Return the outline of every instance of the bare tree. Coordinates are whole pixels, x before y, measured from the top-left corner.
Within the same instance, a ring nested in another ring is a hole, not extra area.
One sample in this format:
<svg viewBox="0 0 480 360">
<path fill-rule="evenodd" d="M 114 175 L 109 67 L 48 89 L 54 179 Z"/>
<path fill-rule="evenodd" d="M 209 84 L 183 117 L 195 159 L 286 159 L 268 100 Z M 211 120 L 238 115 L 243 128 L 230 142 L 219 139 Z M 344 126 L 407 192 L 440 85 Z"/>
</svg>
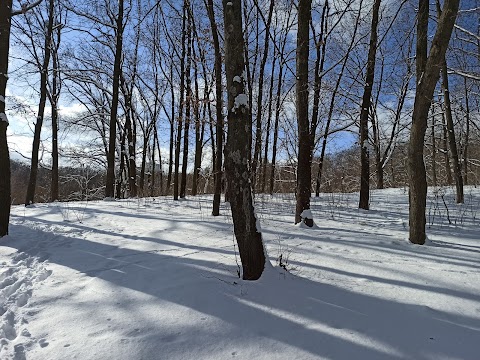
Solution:
<svg viewBox="0 0 480 360">
<path fill-rule="evenodd" d="M 437 27 L 430 49 L 429 55 L 427 57 L 427 44 L 429 5 L 428 0 L 419 0 L 419 7 L 417 25 L 417 44 L 416 65 L 417 83 L 408 153 L 409 198 L 410 205 L 409 210 L 409 238 L 412 243 L 424 245 L 426 237 L 425 229 L 426 219 L 425 215 L 427 188 L 425 164 L 423 159 L 424 143 L 428 115 L 435 88 L 440 75 L 442 65 L 458 11 L 459 0 L 446 0 L 441 15 L 438 20 Z"/>
<path fill-rule="evenodd" d="M 308 110 L 309 95 L 308 84 L 309 33 L 311 14 L 311 0 L 299 0 L 298 9 L 298 22 L 297 39 L 296 62 L 296 106 L 298 129 L 298 164 L 297 171 L 296 202 L 295 223 L 299 223 L 303 221 L 309 227 L 313 227 L 313 220 L 310 211 L 311 181 L 312 147 L 311 145 L 314 134 L 310 134 L 310 126 Z"/>
<path fill-rule="evenodd" d="M 10 179 L 11 175 L 9 151 L 7 140 L 7 128 L 9 124 L 6 112 L 6 89 L 8 77 L 8 66 L 9 56 L 10 38 L 11 20 L 13 16 L 25 13 L 34 7 L 40 4 L 42 0 L 38 0 L 31 4 L 25 6 L 20 10 L 12 10 L 12 0 L 5 0 L 0 3 L 0 175 L 0 238 L 8 234 L 8 230 L 11 202 L 11 190 Z"/>
<path fill-rule="evenodd" d="M 55 16 L 54 11 L 54 0 L 50 0 L 48 8 L 48 22 L 45 31 L 45 35 L 44 56 L 40 71 L 40 97 L 37 116 L 35 124 L 34 137 L 32 147 L 32 152 L 30 172 L 25 203 L 26 206 L 32 204 L 34 201 L 35 190 L 36 186 L 39 160 L 38 158 L 40 145 L 40 137 L 44 118 L 45 108 L 47 98 L 48 84 L 48 68 L 50 60 L 52 45 L 53 25 Z"/>
<path fill-rule="evenodd" d="M 123 45 L 123 38 L 124 26 L 123 22 L 124 10 L 124 0 L 118 0 L 118 13 L 116 18 L 115 45 L 115 56 L 113 74 L 112 102 L 111 106 L 109 128 L 109 143 L 107 159 L 107 173 L 105 193 L 105 198 L 114 198 L 115 174 L 115 161 L 116 139 L 116 130 L 120 85 L 121 69 Z"/>
<path fill-rule="evenodd" d="M 381 0 L 375 0 L 373 7 L 373 12 L 371 25 L 370 40 L 365 80 L 365 84 L 360 114 L 360 136 L 361 158 L 361 174 L 360 189 L 359 208 L 369 210 L 369 191 L 370 165 L 368 143 L 368 122 L 375 71 L 375 65 L 377 46 L 377 30 L 379 19 L 379 12 Z"/>
<path fill-rule="evenodd" d="M 225 61 L 228 101 L 228 129 L 225 161 L 225 165 L 234 229 L 242 264 L 244 280 L 257 280 L 262 275 L 266 262 L 261 233 L 258 228 L 253 206 L 253 202 L 248 161 L 250 150 L 251 129 L 244 125 L 248 123 L 249 111 L 248 97 L 245 92 L 245 81 L 244 76 L 245 66 L 241 0 L 223 0 L 223 4 L 225 31 Z"/>
</svg>

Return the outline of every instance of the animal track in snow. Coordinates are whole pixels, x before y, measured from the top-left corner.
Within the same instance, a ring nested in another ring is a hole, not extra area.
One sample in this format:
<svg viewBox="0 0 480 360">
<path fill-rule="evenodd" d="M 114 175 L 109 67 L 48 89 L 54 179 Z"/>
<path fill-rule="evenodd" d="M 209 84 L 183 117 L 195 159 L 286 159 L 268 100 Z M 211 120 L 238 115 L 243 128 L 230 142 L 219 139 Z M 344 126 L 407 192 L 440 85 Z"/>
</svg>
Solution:
<svg viewBox="0 0 480 360">
<path fill-rule="evenodd" d="M 0 271 L 0 358 L 4 359 L 21 360 L 26 358 L 25 351 L 34 342 L 28 329 L 23 326 L 29 322 L 23 316 L 28 316 L 29 310 L 24 310 L 32 296 L 34 285 L 46 279 L 51 275 L 52 271 L 47 269 L 45 263 L 46 257 L 34 257 L 22 252 L 18 252 L 12 257 L 9 262 L 4 262 L 2 267 L 6 270 Z M 43 339 L 38 343 L 43 347 L 48 345 L 48 341 Z"/>
</svg>

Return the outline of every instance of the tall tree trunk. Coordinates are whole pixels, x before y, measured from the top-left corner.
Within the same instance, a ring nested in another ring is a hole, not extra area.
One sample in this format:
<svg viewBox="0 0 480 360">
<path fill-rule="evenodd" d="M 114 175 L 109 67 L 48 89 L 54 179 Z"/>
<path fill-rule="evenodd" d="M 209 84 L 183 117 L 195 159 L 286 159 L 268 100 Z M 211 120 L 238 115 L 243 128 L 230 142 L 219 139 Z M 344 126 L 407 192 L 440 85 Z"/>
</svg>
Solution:
<svg viewBox="0 0 480 360">
<path fill-rule="evenodd" d="M 123 32 L 124 28 L 123 26 L 124 0 L 118 0 L 118 13 L 116 21 L 116 42 L 114 66 L 113 77 L 112 102 L 111 104 L 109 138 L 109 147 L 107 159 L 107 173 L 105 193 L 105 198 L 114 198 L 115 171 L 115 161 L 116 139 L 116 128 L 119 97 L 119 93 L 121 70 L 121 66 L 123 47 Z"/>
<path fill-rule="evenodd" d="M 283 77 L 284 60 L 283 55 L 283 47 L 281 52 L 280 50 L 280 59 L 278 79 L 276 98 L 275 111 L 275 116 L 274 129 L 272 149 L 272 159 L 269 189 L 269 193 L 273 195 L 274 187 L 275 176 L 276 164 L 276 159 L 278 143 L 279 123 L 280 119 L 281 107 L 281 100 Z"/>
<path fill-rule="evenodd" d="M 436 117 L 434 111 L 434 107 L 432 103 L 432 112 L 431 110 L 432 116 L 431 134 L 432 142 L 432 157 L 431 155 L 432 161 L 432 184 L 435 188 L 437 185 L 437 180 L 436 159 L 436 148 L 435 123 L 435 119 Z"/>
<path fill-rule="evenodd" d="M 308 85 L 308 69 L 309 47 L 309 28 L 311 17 L 311 0 L 299 0 L 298 9 L 298 23 L 297 38 L 296 61 L 296 108 L 298 127 L 298 159 L 296 189 L 296 202 L 295 223 L 299 223 L 303 221 L 309 227 L 313 227 L 313 220 L 310 211 L 311 181 L 311 170 L 312 158 L 311 137 L 309 120 L 308 107 L 309 94 Z"/>
<path fill-rule="evenodd" d="M 467 80 L 468 79 L 464 78 L 465 92 L 466 120 L 465 118 L 466 124 L 466 129 L 464 147 L 463 154 L 464 176 L 464 184 L 468 186 L 468 151 L 470 132 L 470 108 L 468 94 L 467 84 Z M 479 32 L 480 30 L 480 25 L 479 27 Z"/>
<path fill-rule="evenodd" d="M 32 149 L 32 153 L 30 173 L 27 189 L 25 204 L 26 206 L 33 203 L 35 194 L 39 161 L 38 156 L 39 152 L 41 131 L 43 123 L 47 96 L 48 74 L 48 68 L 50 61 L 52 42 L 54 15 L 54 0 L 50 0 L 49 5 L 49 16 L 46 31 L 45 42 L 44 57 L 40 77 L 40 98 L 37 117 L 36 119 Z"/>
<path fill-rule="evenodd" d="M 447 185 L 452 185 L 453 181 L 452 175 L 451 171 L 450 160 L 448 145 L 448 138 L 446 122 L 445 116 L 445 112 L 442 108 L 442 117 L 443 141 L 444 163 L 446 175 L 446 179 Z"/>
<path fill-rule="evenodd" d="M 10 182 L 11 174 L 9 152 L 7 140 L 7 133 L 8 121 L 6 113 L 6 88 L 8 77 L 8 65 L 9 55 L 10 33 L 12 6 L 12 0 L 8 0 L 0 2 L 0 238 L 8 234 L 8 230 L 11 201 L 11 186 Z"/>
<path fill-rule="evenodd" d="M 248 160 L 250 149 L 251 128 L 244 126 L 248 123 L 249 109 L 248 97 L 245 93 L 245 80 L 243 76 L 245 69 L 243 32 L 242 23 L 241 0 L 223 0 L 225 32 L 225 60 L 228 100 L 228 134 L 226 148 L 225 164 L 234 229 L 242 264 L 244 280 L 257 280 L 262 275 L 266 262 L 261 233 L 257 227 L 257 220 L 254 212 Z"/>
<path fill-rule="evenodd" d="M 408 151 L 409 203 L 409 240 L 416 244 L 424 244 L 426 237 L 425 229 L 426 219 L 425 215 L 427 188 L 425 166 L 423 156 L 425 135 L 429 110 L 435 88 L 439 78 L 442 64 L 458 11 L 459 0 L 445 0 L 443 10 L 437 24 L 437 28 L 433 38 L 429 56 L 427 56 L 427 40 L 429 7 L 428 0 L 419 0 L 419 8 L 417 26 L 417 83 Z"/>
<path fill-rule="evenodd" d="M 275 1 L 274 0 L 270 0 L 269 10 L 267 20 L 264 31 L 265 31 L 264 48 L 259 70 L 258 85 L 257 111 L 256 118 L 256 128 L 255 137 L 254 154 L 252 164 L 252 187 L 255 192 L 256 186 L 257 169 L 261 151 L 262 135 L 262 122 L 263 100 L 263 86 L 266 63 L 267 63 L 270 40 L 270 27 L 272 19 L 273 10 Z"/>
<path fill-rule="evenodd" d="M 191 75 L 192 51 L 192 24 L 190 2 L 188 1 L 187 8 L 187 57 L 185 73 L 186 81 L 185 113 L 184 133 L 182 165 L 182 172 L 180 188 L 180 198 L 185 198 L 186 194 L 187 172 L 189 145 L 189 132 L 191 121 L 192 98 Z"/>
<path fill-rule="evenodd" d="M 274 52 L 274 56 L 271 68 L 271 73 L 269 89 L 269 97 L 268 110 L 267 125 L 266 129 L 264 153 L 263 168 L 261 174 L 261 183 L 260 192 L 263 193 L 265 192 L 266 177 L 267 169 L 268 158 L 270 133 L 271 129 L 272 112 L 273 100 L 274 76 L 276 61 L 276 52 Z"/>
<path fill-rule="evenodd" d="M 53 202 L 59 199 L 59 165 L 58 142 L 58 106 L 61 82 L 59 68 L 59 58 L 58 54 L 61 38 L 61 27 L 57 23 L 56 30 L 56 40 L 52 48 L 53 52 L 52 57 L 53 66 L 52 73 L 52 83 L 50 101 L 51 101 L 52 121 L 52 166 L 51 189 L 51 201 Z"/>
<path fill-rule="evenodd" d="M 194 63 L 194 76 L 195 98 L 194 105 L 195 131 L 195 149 L 194 170 L 192 188 L 192 195 L 196 196 L 198 192 L 198 184 L 199 174 L 201 167 L 202 154 L 203 146 L 204 122 L 201 122 L 200 115 L 200 105 L 198 77 L 198 68 L 196 60 Z M 205 77 L 205 87 L 204 91 L 206 97 L 209 93 L 208 84 Z M 196 57 L 195 50 L 193 52 L 194 59 Z"/>
<path fill-rule="evenodd" d="M 447 125 L 449 145 L 452 155 L 452 159 L 454 170 L 456 189 L 456 203 L 464 203 L 464 196 L 463 179 L 460 160 L 459 158 L 456 141 L 452 113 L 449 88 L 449 83 L 447 69 L 446 57 L 444 56 L 442 63 L 442 88 L 444 96 L 445 113 Z M 441 6 L 439 0 L 436 1 L 437 13 L 439 17 L 441 14 Z"/>
<path fill-rule="evenodd" d="M 175 153 L 174 181 L 174 200 L 178 200 L 179 196 L 179 164 L 180 160 L 181 140 L 182 136 L 183 114 L 184 101 L 185 83 L 185 65 L 186 43 L 186 34 L 189 0 L 184 0 L 183 9 L 182 36 L 182 46 L 180 64 L 180 90 L 179 101 L 178 122 L 176 138 Z"/>
<path fill-rule="evenodd" d="M 454 125 L 453 121 L 450 97 L 448 77 L 447 71 L 447 67 L 445 59 L 444 59 L 442 67 L 442 87 L 444 95 L 444 100 L 445 114 L 447 127 L 448 139 L 450 151 L 452 155 L 452 160 L 455 180 L 456 190 L 456 203 L 463 203 L 464 201 L 463 177 L 462 175 L 461 164 L 459 158 L 454 129 Z"/>
<path fill-rule="evenodd" d="M 125 169 L 126 165 L 126 161 L 125 160 L 127 157 L 125 147 L 126 135 L 126 131 L 125 129 L 121 132 L 120 145 L 120 158 L 119 171 L 119 175 L 116 180 L 117 184 L 116 189 L 116 193 L 115 198 L 119 199 L 123 197 L 122 195 L 123 189 L 122 191 L 123 185 L 123 176 Z"/>
<path fill-rule="evenodd" d="M 368 124 L 369 112 L 371 105 L 371 100 L 375 71 L 375 65 L 377 45 L 377 31 L 379 16 L 379 11 L 381 0 L 375 0 L 373 7 L 373 14 L 371 26 L 371 32 L 367 64 L 366 77 L 366 82 L 363 95 L 360 116 L 360 135 L 361 157 L 361 174 L 360 189 L 359 208 L 367 210 L 369 209 L 369 188 L 370 166 L 368 143 Z"/>
<path fill-rule="evenodd" d="M 222 56 L 220 51 L 220 47 L 217 24 L 216 24 L 213 5 L 213 0 L 207 0 L 207 7 L 209 19 L 211 27 L 214 46 L 215 60 L 215 80 L 216 102 L 216 144 L 214 168 L 215 179 L 212 216 L 218 216 L 219 214 L 222 186 L 222 174 L 223 152 L 223 121 L 222 74 Z M 213 136 L 212 138 L 212 145 L 213 143 Z"/>
<path fill-rule="evenodd" d="M 171 104 L 170 134 L 169 145 L 169 157 L 168 168 L 167 181 L 165 189 L 165 196 L 169 192 L 172 179 L 173 167 L 174 146 L 175 130 L 174 124 L 175 114 L 175 93 L 174 82 L 172 81 L 170 82 Z M 170 75 L 173 80 L 173 60 L 170 69 Z"/>
</svg>

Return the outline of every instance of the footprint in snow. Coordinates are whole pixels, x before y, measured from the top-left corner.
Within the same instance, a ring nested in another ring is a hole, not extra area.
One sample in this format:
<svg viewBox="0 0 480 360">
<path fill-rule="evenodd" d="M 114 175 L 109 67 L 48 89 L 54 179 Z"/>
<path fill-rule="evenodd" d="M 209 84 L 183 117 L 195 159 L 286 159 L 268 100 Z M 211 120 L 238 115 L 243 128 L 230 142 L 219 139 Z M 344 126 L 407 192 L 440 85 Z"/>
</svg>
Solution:
<svg viewBox="0 0 480 360">
<path fill-rule="evenodd" d="M 43 348 L 48 346 L 49 344 L 49 342 L 48 341 L 44 339 L 40 339 L 39 342 L 40 347 L 42 347 Z"/>
</svg>

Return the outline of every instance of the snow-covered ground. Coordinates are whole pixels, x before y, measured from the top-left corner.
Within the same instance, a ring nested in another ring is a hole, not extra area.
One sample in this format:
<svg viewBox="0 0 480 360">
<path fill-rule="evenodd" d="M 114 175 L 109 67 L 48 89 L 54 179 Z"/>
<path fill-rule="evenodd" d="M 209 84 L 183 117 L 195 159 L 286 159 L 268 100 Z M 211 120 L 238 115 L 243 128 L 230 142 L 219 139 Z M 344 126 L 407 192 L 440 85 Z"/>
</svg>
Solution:
<svg viewBox="0 0 480 360">
<path fill-rule="evenodd" d="M 0 240 L 0 359 L 9 359 L 116 359 L 369 359 L 480 359 L 480 190 L 466 188 L 466 205 L 456 206 L 449 192 L 442 200 L 442 190 L 428 197 L 429 240 L 425 246 L 415 246 L 408 243 L 407 195 L 404 189 L 373 190 L 371 211 L 357 210 L 357 194 L 325 194 L 313 201 L 312 211 L 317 227 L 310 230 L 292 225 L 294 202 L 292 194 L 257 198 L 256 208 L 271 263 L 259 282 L 244 282 L 237 277 L 239 257 L 235 249 L 231 218 L 224 203 L 221 217 L 211 217 L 211 197 L 201 197 L 175 202 L 169 198 L 90 202 L 40 204 L 27 208 L 20 206 L 12 208 L 10 235 Z"/>
</svg>

